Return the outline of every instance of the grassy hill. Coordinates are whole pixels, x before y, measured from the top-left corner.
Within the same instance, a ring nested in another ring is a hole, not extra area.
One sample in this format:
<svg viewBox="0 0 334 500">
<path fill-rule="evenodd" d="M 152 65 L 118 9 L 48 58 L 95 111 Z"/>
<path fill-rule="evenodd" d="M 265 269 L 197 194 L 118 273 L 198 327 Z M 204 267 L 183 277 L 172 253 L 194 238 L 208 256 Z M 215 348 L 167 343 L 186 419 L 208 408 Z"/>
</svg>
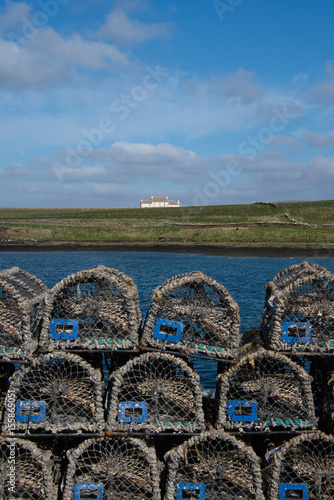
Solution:
<svg viewBox="0 0 334 500">
<path fill-rule="evenodd" d="M 313 202 L 280 203 L 276 206 L 263 204 L 206 206 L 202 207 L 161 208 L 64 209 L 0 209 L 0 241 L 3 245 L 10 243 L 30 244 L 46 243 L 50 244 L 67 243 L 83 244 L 87 243 L 108 244 L 116 243 L 131 244 L 193 244 L 243 246 L 311 246 L 334 247 L 334 200 Z"/>
</svg>

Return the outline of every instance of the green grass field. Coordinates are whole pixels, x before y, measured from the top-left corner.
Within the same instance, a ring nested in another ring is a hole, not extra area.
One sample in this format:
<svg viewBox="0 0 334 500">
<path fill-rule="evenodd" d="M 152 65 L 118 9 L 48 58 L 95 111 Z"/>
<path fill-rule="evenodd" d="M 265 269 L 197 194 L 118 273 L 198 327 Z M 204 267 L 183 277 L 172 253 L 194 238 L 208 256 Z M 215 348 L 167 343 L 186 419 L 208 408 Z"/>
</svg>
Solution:
<svg viewBox="0 0 334 500">
<path fill-rule="evenodd" d="M 0 209 L 0 239 L 2 244 L 7 242 L 30 243 L 34 242 L 67 243 L 93 242 L 100 243 L 137 243 L 190 244 L 199 243 L 211 245 L 221 244 L 234 246 L 260 244 L 267 246 L 334 246 L 334 200 L 329 201 L 285 203 L 279 203 L 277 207 L 259 204 L 241 205 L 223 205 L 217 206 L 146 209 L 135 208 L 89 209 Z M 298 224 L 292 223 L 290 219 L 294 219 Z"/>
</svg>

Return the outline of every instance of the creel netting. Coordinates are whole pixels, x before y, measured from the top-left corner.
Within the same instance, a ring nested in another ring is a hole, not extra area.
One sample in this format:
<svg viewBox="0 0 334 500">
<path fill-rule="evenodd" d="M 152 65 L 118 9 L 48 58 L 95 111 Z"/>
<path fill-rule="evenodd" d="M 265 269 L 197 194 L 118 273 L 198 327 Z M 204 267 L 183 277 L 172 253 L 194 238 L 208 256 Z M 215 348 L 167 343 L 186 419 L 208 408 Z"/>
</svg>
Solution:
<svg viewBox="0 0 334 500">
<path fill-rule="evenodd" d="M 219 398 L 217 424 L 217 429 L 254 430 L 263 431 L 269 429 L 276 429 L 295 430 L 308 428 L 315 429 L 317 423 L 311 386 L 311 378 L 302 367 L 292 361 L 287 357 L 275 352 L 262 349 L 258 351 L 243 357 L 223 374 L 218 377 L 217 385 Z"/>
<path fill-rule="evenodd" d="M 22 364 L 19 369 L 14 375 L 10 387 L 10 397 L 16 400 L 16 414 L 15 431 L 18 433 L 51 432 L 55 433 L 84 431 L 93 432 L 101 432 L 105 427 L 103 404 L 104 387 L 101 380 L 101 373 L 76 355 L 63 352 L 53 352 L 55 353 L 40 356 L 32 360 L 30 364 Z M 9 397 L 9 391 L 5 403 L 6 407 L 3 423 L 3 432 L 8 435 Z"/>
<path fill-rule="evenodd" d="M 285 443 L 280 447 L 275 448 L 267 453 L 267 460 L 269 465 L 265 470 L 265 478 L 267 486 L 268 500 L 295 499 L 322 500 L 332 500 L 334 496 L 334 437 L 318 431 L 313 433 L 303 434 L 297 436 Z"/>
<path fill-rule="evenodd" d="M 29 354 L 38 348 L 38 338 L 40 325 L 43 314 L 44 297 L 48 290 L 42 281 L 25 271 L 17 267 L 14 267 L 9 269 L 0 271 L 0 354 L 4 356 L 15 358 L 19 358 L 24 354 Z"/>
<path fill-rule="evenodd" d="M 69 461 L 66 473 L 65 489 L 63 495 L 63 500 L 74 500 L 76 492 L 78 494 L 77 498 L 87 498 L 79 496 L 90 493 L 89 498 L 96 498 L 106 500 L 160 500 L 161 496 L 157 461 L 154 449 L 149 447 L 141 440 L 126 436 L 122 437 L 90 439 L 82 443 L 75 449 L 67 454 Z"/>
<path fill-rule="evenodd" d="M 0 498 L 3 500 L 19 499 L 24 500 L 55 500 L 57 497 L 56 472 L 50 451 L 46 450 L 42 450 L 33 442 L 21 439 L 13 438 L 4 438 L 0 437 Z"/>
<path fill-rule="evenodd" d="M 166 492 L 163 500 L 174 500 L 182 498 L 206 498 L 212 500 L 234 500 L 238 499 L 253 500 L 264 500 L 261 475 L 260 460 L 254 452 L 253 449 L 234 437 L 223 432 L 206 432 L 191 438 L 165 455 L 166 467 Z"/>
<path fill-rule="evenodd" d="M 234 357 L 234 352 L 240 345 L 240 326 L 239 307 L 224 286 L 199 271 L 195 271 L 190 273 L 178 275 L 168 280 L 159 286 L 153 291 L 150 306 L 143 329 L 142 345 L 188 352 L 200 352 L 221 357 Z"/>
<path fill-rule="evenodd" d="M 158 352 L 156 353 L 147 353 L 131 360 L 111 375 L 108 393 L 109 402 L 108 407 L 107 430 L 112 431 L 128 431 L 144 429 L 154 432 L 166 430 L 196 432 L 204 429 L 204 417 L 202 405 L 202 397 L 198 374 L 182 360 L 172 355 Z"/>
<path fill-rule="evenodd" d="M 46 297 L 46 304 L 41 337 L 41 344 L 50 349 L 61 348 L 105 349 L 132 348 L 137 347 L 138 341 L 138 336 L 141 320 L 137 287 L 129 277 L 117 270 L 100 265 L 91 269 L 72 274 L 55 285 Z"/>
<path fill-rule="evenodd" d="M 331 430 L 331 432 L 334 432 L 334 372 L 328 374 L 328 381 L 327 386 L 325 391 L 324 404 L 324 411 L 326 412 L 329 423 Z"/>
<path fill-rule="evenodd" d="M 334 275 L 325 269 L 319 266 L 303 263 L 292 267 L 291 273 L 287 270 L 277 277 L 266 286 L 266 293 L 265 308 L 262 320 L 262 326 L 267 336 L 270 348 L 275 350 L 290 351 L 296 349 L 313 352 L 328 352 L 334 350 Z"/>
</svg>

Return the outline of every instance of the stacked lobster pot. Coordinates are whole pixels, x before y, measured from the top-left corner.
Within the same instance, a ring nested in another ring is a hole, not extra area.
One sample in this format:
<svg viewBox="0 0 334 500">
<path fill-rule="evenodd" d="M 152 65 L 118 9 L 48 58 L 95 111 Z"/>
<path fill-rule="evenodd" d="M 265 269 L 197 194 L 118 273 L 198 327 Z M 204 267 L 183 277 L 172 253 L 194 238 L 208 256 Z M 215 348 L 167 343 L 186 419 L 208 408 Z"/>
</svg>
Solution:
<svg viewBox="0 0 334 500">
<path fill-rule="evenodd" d="M 165 489 L 164 500 L 176 500 L 188 498 L 205 499 L 233 499 L 264 500 L 262 484 L 260 461 L 251 448 L 233 436 L 222 432 L 213 431 L 200 434 L 191 438 L 165 455 L 166 466 Z"/>
<path fill-rule="evenodd" d="M 100 265 L 91 269 L 72 274 L 55 285 L 47 296 L 40 342 L 42 347 L 50 350 L 76 348 L 92 350 L 105 349 L 111 350 L 136 348 L 138 344 L 138 336 L 141 320 L 137 287 L 129 277 L 117 270 Z"/>
<path fill-rule="evenodd" d="M 43 312 L 44 300 L 46 293 L 48 290 L 46 286 L 43 282 L 27 272 L 16 267 L 9 269 L 0 271 L 0 356 L 4 359 L 19 359 L 24 356 L 32 354 L 38 347 L 38 339 Z"/>
<path fill-rule="evenodd" d="M 240 344 L 240 326 L 239 307 L 224 286 L 199 271 L 195 271 L 186 274 L 178 275 L 168 280 L 159 286 L 153 291 L 149 310 L 144 322 L 143 333 L 141 341 L 142 346 L 163 349 L 168 349 L 182 353 L 203 353 L 226 359 L 233 359 Z"/>
<path fill-rule="evenodd" d="M 271 351 L 261 349 L 256 352 L 242 357 L 239 361 L 224 373 L 218 377 L 217 388 L 219 405 L 216 427 L 222 429 L 249 431 L 292 430 L 315 429 L 317 424 L 312 393 L 311 383 L 312 379 L 303 368 L 284 355 Z"/>
<path fill-rule="evenodd" d="M 22 364 L 18 370 L 14 373 L 6 399 L 2 431 L 6 435 L 32 435 L 36 433 L 57 433 L 101 432 L 105 427 L 103 404 L 104 389 L 101 380 L 101 373 L 77 355 L 63 352 L 55 352 L 51 354 L 41 355 L 31 360 L 31 364 Z M 13 424 L 13 411 L 16 417 Z"/>
<path fill-rule="evenodd" d="M 261 326 L 270 349 L 289 352 L 298 350 L 308 352 L 318 352 L 327 353 L 334 350 L 334 275 L 326 269 L 314 264 L 304 262 L 298 265 L 294 265 L 278 274 L 266 287 L 265 306 Z"/>
<path fill-rule="evenodd" d="M 325 384 L 324 396 L 322 399 L 322 413 L 324 428 L 330 432 L 334 432 L 334 372 L 330 372 L 325 374 L 326 379 Z"/>
<path fill-rule="evenodd" d="M 13 438 L 6 438 L 0 437 L 0 498 L 4 500 L 16 499 L 35 500 L 55 500 L 58 494 L 59 468 L 56 462 L 54 461 L 50 451 L 40 448 L 33 442 L 21 439 Z"/>
<path fill-rule="evenodd" d="M 127 436 L 120 436 L 111 438 L 106 437 L 86 440 L 75 449 L 67 453 L 69 461 L 65 478 L 65 485 L 62 500 L 94 499 L 98 500 L 109 499 L 140 499 L 161 500 L 161 495 L 159 481 L 159 473 L 155 450 L 149 447 L 141 440 Z"/>
<path fill-rule="evenodd" d="M 112 373 L 109 384 L 107 404 L 108 417 L 106 431 L 141 431 L 158 432 L 165 431 L 188 432 L 198 432 L 204 429 L 204 417 L 202 405 L 202 399 L 199 376 L 185 361 L 171 354 L 157 352 L 143 354 L 127 362 L 124 366 Z"/>
<path fill-rule="evenodd" d="M 277 500 L 300 499 L 304 500 L 313 499 L 329 500 L 334 498 L 334 483 L 333 479 L 334 463 L 334 437 L 318 431 L 317 432 L 299 435 L 288 441 L 281 446 L 277 446 L 271 449 L 267 454 L 267 466 L 265 469 L 265 480 L 268 500 Z"/>
</svg>

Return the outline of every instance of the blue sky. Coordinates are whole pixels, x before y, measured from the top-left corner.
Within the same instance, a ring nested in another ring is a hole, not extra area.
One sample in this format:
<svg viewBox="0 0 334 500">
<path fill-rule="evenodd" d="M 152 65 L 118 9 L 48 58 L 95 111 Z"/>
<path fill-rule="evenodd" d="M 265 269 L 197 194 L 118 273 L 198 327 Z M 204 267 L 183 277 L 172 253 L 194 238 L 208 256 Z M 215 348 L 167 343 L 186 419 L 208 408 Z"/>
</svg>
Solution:
<svg viewBox="0 0 334 500">
<path fill-rule="evenodd" d="M 0 1 L 0 207 L 132 207 L 152 195 L 167 195 L 185 205 L 229 204 L 268 201 L 333 199 L 334 183 L 334 47 L 332 31 L 334 4 L 326 0 L 213 0 L 154 1 L 150 0 L 40 0 L 28 2 Z"/>
</svg>

